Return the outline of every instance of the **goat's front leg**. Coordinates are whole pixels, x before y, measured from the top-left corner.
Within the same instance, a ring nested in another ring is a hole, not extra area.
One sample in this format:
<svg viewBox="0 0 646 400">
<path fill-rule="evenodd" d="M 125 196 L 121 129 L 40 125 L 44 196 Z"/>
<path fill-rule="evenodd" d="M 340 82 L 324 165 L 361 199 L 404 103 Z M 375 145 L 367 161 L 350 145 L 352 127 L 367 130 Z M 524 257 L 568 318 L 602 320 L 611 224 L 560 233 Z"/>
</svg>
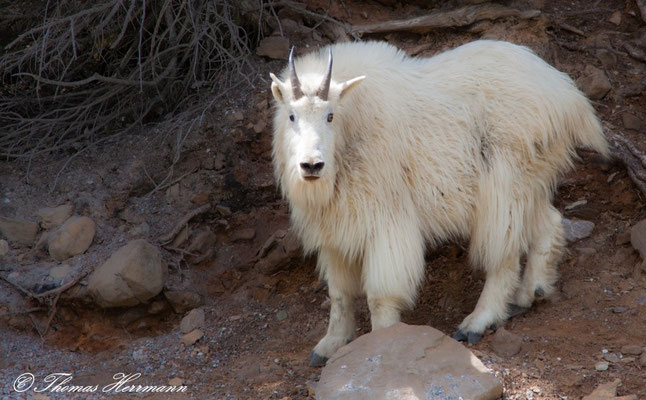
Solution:
<svg viewBox="0 0 646 400">
<path fill-rule="evenodd" d="M 354 338 L 355 330 L 354 301 L 360 292 L 361 282 L 360 273 L 357 266 L 347 262 L 334 251 L 330 250 L 322 250 L 319 255 L 318 264 L 322 277 L 327 281 L 331 306 L 327 334 L 314 348 L 309 361 L 310 366 L 323 366 L 336 350 L 349 342 Z"/>
</svg>

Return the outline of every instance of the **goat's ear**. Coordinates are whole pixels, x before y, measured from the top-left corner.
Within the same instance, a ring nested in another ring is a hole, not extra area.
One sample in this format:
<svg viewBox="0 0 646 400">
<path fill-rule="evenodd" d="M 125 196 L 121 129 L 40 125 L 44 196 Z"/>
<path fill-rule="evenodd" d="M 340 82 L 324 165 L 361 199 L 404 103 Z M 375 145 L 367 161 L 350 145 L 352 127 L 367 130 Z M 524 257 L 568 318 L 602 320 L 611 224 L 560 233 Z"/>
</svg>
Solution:
<svg viewBox="0 0 646 400">
<path fill-rule="evenodd" d="M 285 103 L 287 87 L 283 82 L 272 73 L 269 74 L 272 80 L 271 88 L 274 98 L 279 102 L 284 104 Z"/>
<path fill-rule="evenodd" d="M 360 76 L 346 81 L 341 84 L 340 96 L 338 97 L 341 99 L 366 78 L 366 76 Z"/>
</svg>

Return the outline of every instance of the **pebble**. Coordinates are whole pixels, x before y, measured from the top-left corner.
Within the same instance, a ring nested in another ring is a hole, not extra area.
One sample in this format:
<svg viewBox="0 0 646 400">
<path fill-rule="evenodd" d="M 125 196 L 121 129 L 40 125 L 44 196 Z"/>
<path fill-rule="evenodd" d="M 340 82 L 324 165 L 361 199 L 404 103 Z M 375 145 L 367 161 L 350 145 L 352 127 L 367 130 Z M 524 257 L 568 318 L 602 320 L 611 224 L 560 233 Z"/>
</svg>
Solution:
<svg viewBox="0 0 646 400">
<path fill-rule="evenodd" d="M 609 363 L 607 362 L 599 362 L 595 364 L 595 370 L 600 371 L 604 371 L 608 370 L 609 366 Z"/>
<path fill-rule="evenodd" d="M 223 216 L 230 216 L 232 213 L 230 207 L 218 204 L 217 206 L 216 204 L 216 210 Z"/>
<path fill-rule="evenodd" d="M 510 357 L 515 355 L 519 353 L 521 349 L 522 345 L 522 337 L 506 330 L 505 328 L 499 328 L 493 336 L 491 343 L 492 350 L 498 355 L 502 357 Z"/>
<path fill-rule="evenodd" d="M 621 347 L 621 352 L 622 354 L 635 355 L 639 355 L 643 352 L 643 348 L 641 346 L 637 345 L 626 345 Z"/>
<path fill-rule="evenodd" d="M 59 279 L 64 278 L 69 274 L 72 269 L 72 267 L 68 265 L 64 264 L 62 265 L 51 268 L 49 272 L 49 276 L 54 279 Z"/>
<path fill-rule="evenodd" d="M 617 354 L 615 353 L 606 353 L 608 354 L 604 354 L 603 359 L 609 362 L 616 363 L 620 360 Z"/>
<path fill-rule="evenodd" d="M 200 308 L 197 308 L 190 311 L 182 320 L 180 324 L 180 331 L 185 334 L 197 329 L 203 327 L 205 322 L 205 315 L 204 310 Z"/>
<path fill-rule="evenodd" d="M 563 224 L 565 237 L 568 242 L 574 242 L 587 237 L 591 234 L 595 226 L 594 222 L 582 220 L 572 220 L 565 218 L 562 221 Z"/>
<path fill-rule="evenodd" d="M 279 310 L 276 316 L 278 321 L 280 321 L 284 320 L 288 318 L 288 315 L 286 311 L 284 310 Z"/>
<path fill-rule="evenodd" d="M 617 306 L 612 309 L 613 313 L 618 313 L 616 314 L 623 313 L 629 310 L 629 307 L 621 306 Z"/>
<path fill-rule="evenodd" d="M 598 100 L 603 98 L 612 88 L 612 86 L 605 72 L 591 65 L 586 65 L 583 76 L 576 81 L 580 89 L 592 100 Z"/>
<path fill-rule="evenodd" d="M 640 118 L 631 113 L 625 111 L 622 115 L 622 121 L 625 128 L 629 130 L 639 131 L 643 128 L 643 124 Z"/>
<path fill-rule="evenodd" d="M 193 331 L 184 335 L 180 338 L 181 343 L 182 343 L 186 346 L 190 346 L 194 344 L 196 342 L 203 337 L 204 334 L 202 330 L 197 329 Z"/>
<path fill-rule="evenodd" d="M 641 355 L 639 361 L 639 365 L 645 367 L 646 367 L 646 351 L 644 351 Z"/>
<path fill-rule="evenodd" d="M 183 379 L 182 379 L 178 377 L 174 377 L 168 381 L 168 384 L 171 386 L 182 386 L 183 382 L 184 383 Z"/>
<path fill-rule="evenodd" d="M 244 228 L 235 232 L 232 237 L 232 241 L 248 240 L 252 240 L 256 235 L 256 230 L 253 228 Z"/>
</svg>

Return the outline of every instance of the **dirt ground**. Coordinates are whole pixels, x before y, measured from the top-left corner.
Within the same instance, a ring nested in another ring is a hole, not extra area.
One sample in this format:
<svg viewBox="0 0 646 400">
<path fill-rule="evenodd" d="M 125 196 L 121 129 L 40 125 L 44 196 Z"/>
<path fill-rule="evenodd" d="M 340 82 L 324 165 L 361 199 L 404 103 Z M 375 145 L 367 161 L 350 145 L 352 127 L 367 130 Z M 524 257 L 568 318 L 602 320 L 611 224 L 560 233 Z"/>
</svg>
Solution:
<svg viewBox="0 0 646 400">
<path fill-rule="evenodd" d="M 19 374 L 33 373 L 38 380 L 54 372 L 72 373 L 75 385 L 108 385 L 117 373 L 142 373 L 137 384 L 164 385 L 178 377 L 189 390 L 184 394 L 146 395 L 141 398 L 294 399 L 311 398 L 310 384 L 317 381 L 322 369 L 307 366 L 310 350 L 324 334 L 327 326 L 326 289 L 316 278 L 314 260 L 301 258 L 275 273 L 264 274 L 254 265 L 259 250 L 273 233 L 289 228 L 288 208 L 277 191 L 271 170 L 271 95 L 268 90 L 268 71 L 279 72 L 285 62 L 256 58 L 263 79 L 252 88 L 234 93 L 208 110 L 209 122 L 184 141 L 179 161 L 172 166 L 173 133 L 164 131 L 164 124 L 147 127 L 136 135 L 123 136 L 78 156 L 58 175 L 69 154 L 53 154 L 31 162 L 0 161 L 0 215 L 35 220 L 35 210 L 71 202 L 76 214 L 87 215 L 97 223 L 97 234 L 88 252 L 65 262 L 76 269 L 98 266 L 129 239 L 143 237 L 156 244 L 184 214 L 204 203 L 213 207 L 190 221 L 188 243 L 207 228 L 213 233 L 212 252 L 195 264 L 181 250 L 164 248 L 163 253 L 171 268 L 167 289 L 192 289 L 203 296 L 206 315 L 205 336 L 192 347 L 181 344 L 178 326 L 182 316 L 165 305 L 163 294 L 154 300 L 165 306 L 153 315 L 146 305 L 129 309 L 101 310 L 83 300 L 82 283 L 62 296 L 48 332 L 42 339 L 34 327 L 45 327 L 49 310 L 21 313 L 35 305 L 13 287 L 0 280 L 0 314 L 13 313 L 0 318 L 0 399 L 49 398 L 131 398 L 134 394 L 17 393 L 11 388 Z M 503 379 L 505 399 L 579 399 L 600 384 L 620 378 L 619 394 L 646 398 L 646 367 L 639 364 L 639 356 L 621 355 L 604 371 L 596 371 L 595 364 L 629 344 L 646 347 L 646 275 L 638 269 L 641 259 L 626 237 L 631 227 L 646 217 L 643 196 L 631 181 L 622 165 L 601 160 L 596 155 L 582 151 L 575 170 L 561 178 L 554 204 L 568 218 L 595 222 L 591 236 L 569 245 L 561 263 L 558 295 L 506 323 L 505 329 L 523 338 L 520 354 L 504 358 L 494 353 L 491 334 L 470 349 Z M 508 3 L 519 9 L 540 8 L 542 17 L 526 20 L 509 18 L 458 29 L 439 30 L 429 34 L 393 33 L 363 37 L 387 41 L 425 57 L 481 37 L 501 39 L 529 46 L 560 70 L 578 79 L 588 64 L 606 71 L 613 88 L 608 95 L 593 103 L 608 129 L 634 138 L 646 148 L 646 141 L 638 138 L 645 133 L 624 129 L 623 113 L 629 112 L 646 122 L 646 95 L 621 96 L 622 90 L 645 79 L 646 65 L 623 53 L 622 42 L 646 37 L 646 26 L 632 0 L 568 1 L 533 0 Z M 483 284 L 482 276 L 468 267 L 464 242 L 428 250 L 426 281 L 415 308 L 402 316 L 405 323 L 430 325 L 450 335 L 473 309 Z M 329 15 L 354 25 L 428 13 L 421 1 L 405 6 L 396 1 L 334 2 Z M 58 265 L 44 251 L 12 246 L 0 263 L 0 273 L 38 280 L 39 273 Z M 301 53 L 327 42 L 317 34 L 293 40 Z M 367 307 L 362 300 L 358 317 L 360 334 L 370 331 Z M 600 61 L 598 48 L 611 48 L 615 62 Z M 309 4 L 311 10 L 327 10 L 327 0 Z M 617 10 L 621 21 L 608 21 Z M 569 207 L 581 199 L 585 204 Z"/>
</svg>

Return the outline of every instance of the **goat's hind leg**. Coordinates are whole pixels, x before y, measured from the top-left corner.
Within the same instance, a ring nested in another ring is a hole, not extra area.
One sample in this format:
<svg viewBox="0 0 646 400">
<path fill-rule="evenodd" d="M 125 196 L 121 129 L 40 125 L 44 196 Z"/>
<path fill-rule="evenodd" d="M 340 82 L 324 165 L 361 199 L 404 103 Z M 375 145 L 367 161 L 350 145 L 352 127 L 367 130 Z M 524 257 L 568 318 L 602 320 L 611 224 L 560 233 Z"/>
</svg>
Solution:
<svg viewBox="0 0 646 400">
<path fill-rule="evenodd" d="M 360 294 L 361 284 L 360 270 L 358 266 L 347 262 L 334 251 L 330 250 L 321 250 L 318 260 L 321 276 L 327 281 L 331 306 L 327 333 L 314 348 L 309 360 L 310 366 L 323 366 L 336 350 L 349 342 L 354 338 L 355 330 L 354 304 L 356 297 Z"/>
<path fill-rule="evenodd" d="M 546 199 L 545 206 L 538 208 L 530 225 L 534 228 L 532 233 L 524 275 L 521 283 L 515 295 L 513 307 L 517 309 L 525 309 L 531 306 L 536 296 L 548 297 L 555 291 L 555 283 L 558 277 L 557 266 L 560 259 L 564 245 L 564 240 L 561 214 Z"/>
</svg>

